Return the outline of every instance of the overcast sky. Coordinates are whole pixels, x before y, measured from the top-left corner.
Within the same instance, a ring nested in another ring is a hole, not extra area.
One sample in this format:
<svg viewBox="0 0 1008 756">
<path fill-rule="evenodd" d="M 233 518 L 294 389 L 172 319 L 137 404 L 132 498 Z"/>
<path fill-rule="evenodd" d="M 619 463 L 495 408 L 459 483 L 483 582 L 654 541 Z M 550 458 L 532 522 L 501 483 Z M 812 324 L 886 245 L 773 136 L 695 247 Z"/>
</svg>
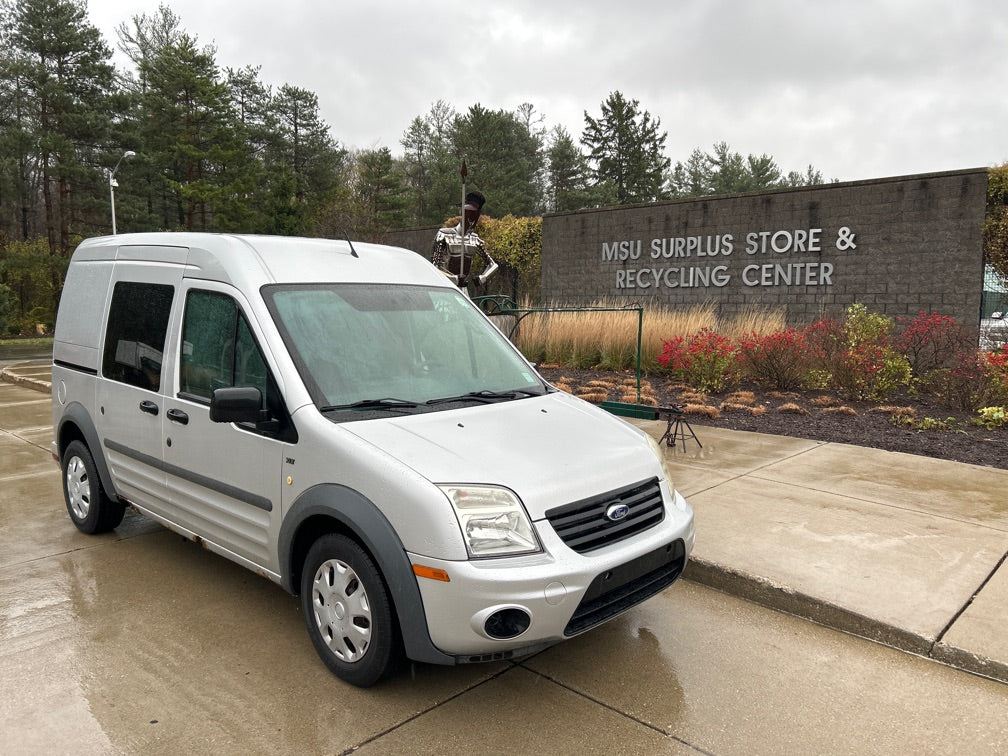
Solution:
<svg viewBox="0 0 1008 756">
<path fill-rule="evenodd" d="M 288 83 L 314 92 L 334 138 L 349 148 L 389 147 L 394 155 L 402 155 L 400 139 L 410 122 L 441 98 L 461 112 L 477 102 L 489 109 L 515 110 L 522 102 L 532 103 L 548 128 L 561 124 L 578 140 L 584 127 L 584 112 L 597 117 L 607 96 L 616 89 L 661 120 L 670 159 L 684 162 L 695 147 L 706 151 L 722 140 L 738 153 L 770 154 L 785 172 L 813 165 L 828 179 L 854 180 L 986 166 L 1008 161 L 1008 4 L 1003 0 L 612 0 L 499 0 L 492 2 L 382 0 L 160 0 L 180 18 L 182 27 L 202 45 L 214 45 L 219 67 L 261 66 L 260 80 L 276 87 Z M 139 13 L 156 14 L 159 0 L 88 0 L 89 20 L 115 49 L 116 27 Z"/>
</svg>

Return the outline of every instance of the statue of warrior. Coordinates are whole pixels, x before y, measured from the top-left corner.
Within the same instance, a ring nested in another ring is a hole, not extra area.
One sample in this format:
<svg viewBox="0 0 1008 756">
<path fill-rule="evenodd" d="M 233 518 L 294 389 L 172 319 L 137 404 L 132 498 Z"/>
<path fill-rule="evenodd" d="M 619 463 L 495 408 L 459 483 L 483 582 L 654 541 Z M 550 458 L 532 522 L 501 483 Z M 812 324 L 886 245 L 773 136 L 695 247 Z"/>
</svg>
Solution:
<svg viewBox="0 0 1008 756">
<path fill-rule="evenodd" d="M 439 229 L 432 246 L 431 259 L 434 265 L 440 269 L 462 289 L 466 291 L 468 283 L 472 281 L 481 287 L 496 273 L 498 266 L 486 249 L 485 243 L 476 233 L 474 229 L 480 217 L 485 198 L 480 192 L 466 193 L 462 216 L 457 226 Z M 476 276 L 471 276 L 472 259 L 477 255 L 484 258 L 485 263 L 482 273 Z"/>
</svg>

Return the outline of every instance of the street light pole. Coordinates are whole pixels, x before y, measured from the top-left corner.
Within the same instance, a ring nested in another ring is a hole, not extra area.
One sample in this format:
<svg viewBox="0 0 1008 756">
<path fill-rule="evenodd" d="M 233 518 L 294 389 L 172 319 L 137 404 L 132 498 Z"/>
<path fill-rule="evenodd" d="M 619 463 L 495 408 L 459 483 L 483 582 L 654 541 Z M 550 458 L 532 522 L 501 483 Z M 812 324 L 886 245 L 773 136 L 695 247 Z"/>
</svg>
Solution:
<svg viewBox="0 0 1008 756">
<path fill-rule="evenodd" d="M 118 184 L 115 178 L 117 172 L 123 159 L 135 156 L 135 152 L 131 150 L 126 150 L 117 162 L 115 166 L 109 173 L 110 203 L 111 208 L 112 230 L 113 235 L 117 235 L 115 207 L 114 189 Z"/>
</svg>

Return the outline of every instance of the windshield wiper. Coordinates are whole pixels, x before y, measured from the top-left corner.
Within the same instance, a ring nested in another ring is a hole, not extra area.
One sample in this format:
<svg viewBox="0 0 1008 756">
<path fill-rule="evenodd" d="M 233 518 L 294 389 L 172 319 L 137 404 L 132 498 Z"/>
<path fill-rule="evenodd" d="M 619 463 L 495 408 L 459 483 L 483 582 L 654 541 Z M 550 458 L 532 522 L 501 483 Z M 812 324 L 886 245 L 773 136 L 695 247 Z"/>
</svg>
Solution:
<svg viewBox="0 0 1008 756">
<path fill-rule="evenodd" d="M 320 407 L 320 412 L 325 412 L 343 410 L 352 410 L 356 409 L 367 410 L 373 409 L 378 410 L 402 410 L 415 408 L 419 405 L 415 402 L 391 397 L 385 398 L 367 399 L 345 404 L 335 405 L 327 405 Z"/>
<path fill-rule="evenodd" d="M 489 403 L 500 401 L 517 399 L 521 396 L 539 396 L 540 394 L 529 390 L 517 389 L 519 390 L 503 391 L 499 392 L 484 390 L 470 392 L 459 395 L 428 400 L 425 404 L 432 405 L 455 402 L 476 401 L 478 402 Z"/>
</svg>

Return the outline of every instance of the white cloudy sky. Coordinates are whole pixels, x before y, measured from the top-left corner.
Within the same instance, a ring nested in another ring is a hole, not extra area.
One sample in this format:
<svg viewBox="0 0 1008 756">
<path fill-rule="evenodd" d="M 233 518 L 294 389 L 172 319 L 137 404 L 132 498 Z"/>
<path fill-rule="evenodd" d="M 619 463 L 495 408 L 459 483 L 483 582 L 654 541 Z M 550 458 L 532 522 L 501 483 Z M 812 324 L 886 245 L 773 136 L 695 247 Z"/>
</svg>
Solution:
<svg viewBox="0 0 1008 756">
<path fill-rule="evenodd" d="M 671 161 L 685 160 L 696 146 L 709 151 L 714 142 L 725 141 L 737 152 L 772 155 L 786 172 L 813 164 L 828 179 L 852 180 L 984 166 L 1008 161 L 1008 3 L 998 0 L 505 0 L 484 2 L 385 0 L 159 0 L 180 17 L 184 31 L 216 49 L 219 67 L 261 66 L 260 79 L 270 85 L 292 84 L 315 92 L 334 137 L 349 148 L 386 147 L 401 155 L 399 140 L 412 119 L 441 98 L 460 111 L 477 102 L 491 109 L 513 110 L 530 101 L 549 126 L 563 125 L 577 140 L 584 127 L 584 110 L 597 117 L 602 101 L 616 89 L 661 120 Z M 115 48 L 117 25 L 140 13 L 155 14 L 158 0 L 88 0 L 89 19 Z"/>
</svg>

